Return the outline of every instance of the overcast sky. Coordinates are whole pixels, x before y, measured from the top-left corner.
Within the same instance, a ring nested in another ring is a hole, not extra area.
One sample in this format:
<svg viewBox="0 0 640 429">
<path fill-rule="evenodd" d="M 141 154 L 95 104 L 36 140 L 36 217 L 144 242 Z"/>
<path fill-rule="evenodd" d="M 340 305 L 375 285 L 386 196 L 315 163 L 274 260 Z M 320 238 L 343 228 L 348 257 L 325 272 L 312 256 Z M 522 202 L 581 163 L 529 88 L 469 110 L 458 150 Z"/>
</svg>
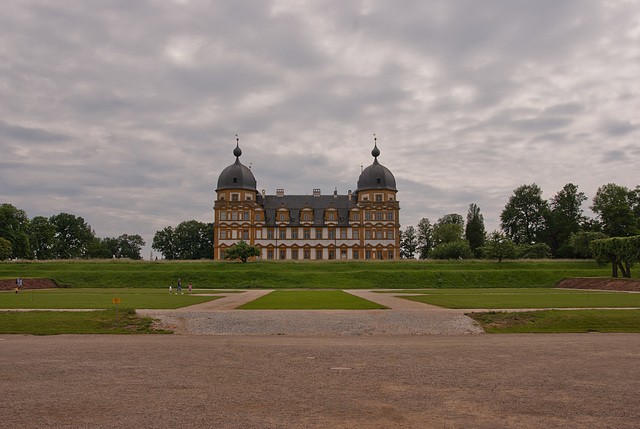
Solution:
<svg viewBox="0 0 640 429">
<path fill-rule="evenodd" d="M 610 182 L 633 188 L 640 182 L 640 2 L 593 0 L 291 1 L 70 1 L 4 1 L 0 13 L 0 200 L 25 210 L 30 218 L 67 212 L 84 218 L 101 237 L 140 233 L 147 242 L 142 257 L 149 258 L 154 232 L 190 219 L 211 223 L 218 174 L 234 160 L 235 134 L 239 134 L 243 164 L 251 165 L 259 187 L 271 195 L 280 187 L 288 194 L 306 194 L 319 187 L 324 194 L 354 190 L 362 167 L 372 163 L 373 133 L 378 136 L 379 161 L 396 175 L 403 229 L 427 216 L 432 222 L 450 212 L 465 216 L 470 203 L 479 204 L 488 231 L 499 228 L 499 215 L 516 187 L 537 182 L 547 200 L 572 181 L 589 197 L 585 211 L 599 186 Z"/>
</svg>

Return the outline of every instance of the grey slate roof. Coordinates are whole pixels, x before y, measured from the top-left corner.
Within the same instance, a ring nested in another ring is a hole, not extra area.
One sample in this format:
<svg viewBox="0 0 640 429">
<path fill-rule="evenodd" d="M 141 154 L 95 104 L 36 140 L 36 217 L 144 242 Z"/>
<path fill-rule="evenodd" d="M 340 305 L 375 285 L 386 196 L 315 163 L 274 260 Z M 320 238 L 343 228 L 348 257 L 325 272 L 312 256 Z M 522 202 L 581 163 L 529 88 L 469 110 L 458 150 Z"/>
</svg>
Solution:
<svg viewBox="0 0 640 429">
<path fill-rule="evenodd" d="M 326 208 L 333 207 L 337 208 L 337 226 L 349 226 L 349 210 L 357 204 L 354 197 L 350 201 L 348 195 L 337 195 L 322 195 L 318 196 L 308 195 L 287 195 L 283 196 L 267 195 L 263 197 L 259 194 L 256 201 L 265 211 L 265 226 L 275 226 L 277 209 L 285 207 L 289 210 L 289 214 L 291 221 L 288 225 L 293 226 L 300 225 L 300 213 L 303 208 L 307 206 L 313 209 L 313 226 L 320 226 L 325 225 L 324 218 L 324 212 Z"/>
</svg>

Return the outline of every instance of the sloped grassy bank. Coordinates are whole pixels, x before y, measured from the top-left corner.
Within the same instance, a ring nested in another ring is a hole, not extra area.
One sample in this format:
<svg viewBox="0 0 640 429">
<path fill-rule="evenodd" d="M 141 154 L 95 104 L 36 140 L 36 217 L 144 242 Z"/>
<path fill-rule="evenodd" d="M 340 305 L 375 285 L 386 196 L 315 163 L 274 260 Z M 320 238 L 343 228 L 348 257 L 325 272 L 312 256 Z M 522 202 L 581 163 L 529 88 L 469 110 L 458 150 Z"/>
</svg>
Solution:
<svg viewBox="0 0 640 429">
<path fill-rule="evenodd" d="M 550 260 L 501 262 L 489 261 L 354 261 L 294 262 L 258 261 L 244 264 L 214 261 L 142 261 L 111 260 L 107 261 L 21 261 L 0 263 L 0 278 L 52 278 L 59 286 L 78 287 L 168 287 L 171 282 L 175 286 L 178 277 L 182 279 L 183 289 L 191 282 L 195 288 L 354 288 L 396 288 L 401 289 L 424 288 L 522 287 L 552 287 L 563 278 L 582 277 L 606 277 L 609 273 L 608 267 L 599 267 L 592 261 L 554 261 Z"/>
</svg>

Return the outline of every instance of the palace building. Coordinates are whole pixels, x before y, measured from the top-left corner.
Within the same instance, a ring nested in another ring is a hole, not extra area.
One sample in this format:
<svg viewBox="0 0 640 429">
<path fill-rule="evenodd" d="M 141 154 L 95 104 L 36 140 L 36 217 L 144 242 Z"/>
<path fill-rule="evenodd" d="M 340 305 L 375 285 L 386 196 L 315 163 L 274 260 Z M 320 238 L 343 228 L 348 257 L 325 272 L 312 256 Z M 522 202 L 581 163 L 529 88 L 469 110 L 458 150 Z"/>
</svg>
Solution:
<svg viewBox="0 0 640 429">
<path fill-rule="evenodd" d="M 242 240 L 261 249 L 261 259 L 297 260 L 388 260 L 399 259 L 399 204 L 396 198 L 397 191 L 395 179 L 391 171 L 378 162 L 380 152 L 374 139 L 373 163 L 361 171 L 355 192 L 348 191 L 348 195 L 338 195 L 337 190 L 331 195 L 322 195 L 320 189 L 314 189 L 312 195 L 285 195 L 284 189 L 277 189 L 276 195 L 266 195 L 264 189 L 258 193 L 256 180 L 251 170 L 240 162 L 241 151 L 238 140 L 233 154 L 236 158 L 235 162 L 224 169 L 218 178 L 214 208 L 215 243 L 215 259 L 223 259 L 225 250 Z"/>
</svg>

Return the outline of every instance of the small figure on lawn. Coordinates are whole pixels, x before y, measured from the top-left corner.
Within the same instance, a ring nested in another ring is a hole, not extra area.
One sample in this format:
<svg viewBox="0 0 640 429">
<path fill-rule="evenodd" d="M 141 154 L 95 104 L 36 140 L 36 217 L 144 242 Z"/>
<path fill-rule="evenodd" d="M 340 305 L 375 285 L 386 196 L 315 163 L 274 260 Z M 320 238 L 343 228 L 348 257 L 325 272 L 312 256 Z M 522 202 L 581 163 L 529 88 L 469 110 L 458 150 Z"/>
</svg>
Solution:
<svg viewBox="0 0 640 429">
<path fill-rule="evenodd" d="M 23 283 L 22 277 L 20 277 L 16 280 L 16 284 L 15 293 L 17 294 L 21 290 Z"/>
<path fill-rule="evenodd" d="M 188 287 L 189 291 L 189 294 L 192 294 L 192 285 L 190 282 Z"/>
<path fill-rule="evenodd" d="M 169 289 L 169 293 L 171 296 L 172 292 L 172 284 L 170 284 Z"/>
<path fill-rule="evenodd" d="M 182 292 L 181 283 L 181 279 L 179 278 L 177 282 L 177 285 L 176 294 L 181 293 L 179 294 L 183 294 Z"/>
</svg>

